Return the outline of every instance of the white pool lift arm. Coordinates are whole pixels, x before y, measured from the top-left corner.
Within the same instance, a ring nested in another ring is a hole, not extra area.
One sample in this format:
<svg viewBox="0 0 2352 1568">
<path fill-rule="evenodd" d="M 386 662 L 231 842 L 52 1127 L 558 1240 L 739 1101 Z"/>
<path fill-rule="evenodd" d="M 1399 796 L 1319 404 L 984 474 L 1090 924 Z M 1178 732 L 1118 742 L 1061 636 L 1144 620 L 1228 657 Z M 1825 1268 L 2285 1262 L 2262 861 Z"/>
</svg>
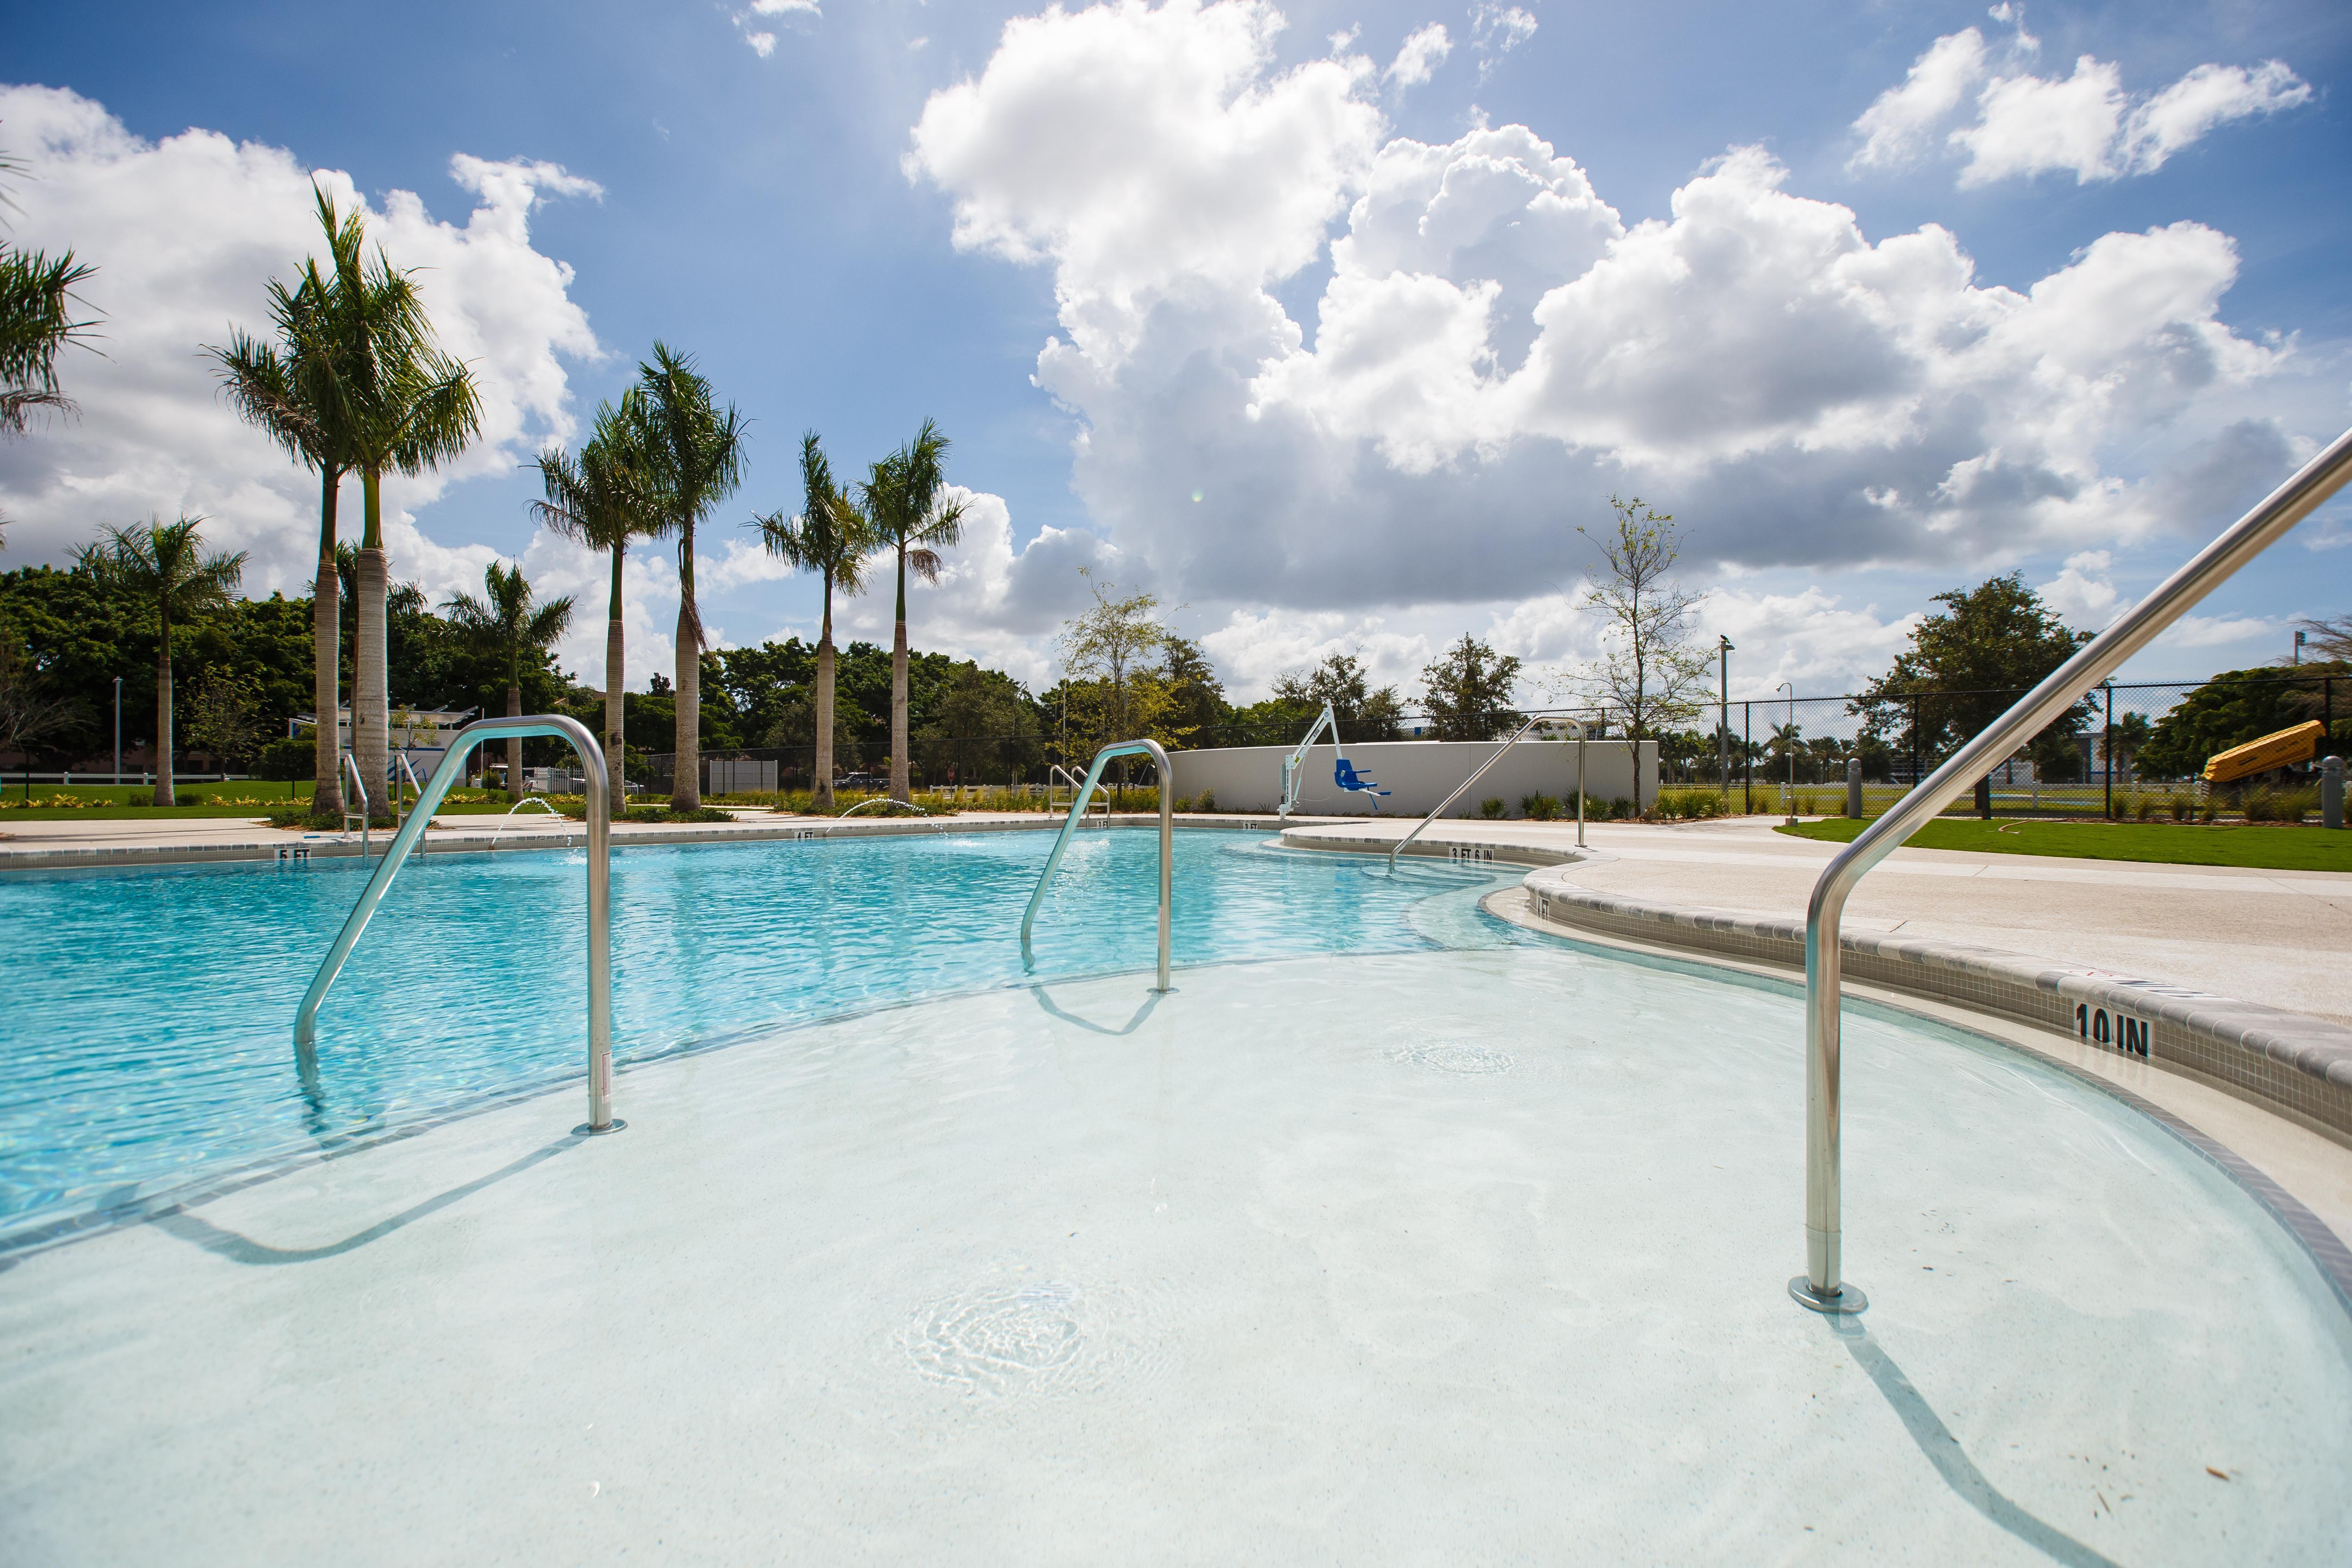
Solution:
<svg viewBox="0 0 2352 1568">
<path fill-rule="evenodd" d="M 1319 736 L 1328 729 L 1336 756 L 1341 745 L 1334 708 L 1327 700 L 1320 713 L 1298 745 L 1284 761 L 1282 766 L 1282 796 L 1277 815 L 1286 821 L 1297 806 L 1307 756 Z"/>
</svg>

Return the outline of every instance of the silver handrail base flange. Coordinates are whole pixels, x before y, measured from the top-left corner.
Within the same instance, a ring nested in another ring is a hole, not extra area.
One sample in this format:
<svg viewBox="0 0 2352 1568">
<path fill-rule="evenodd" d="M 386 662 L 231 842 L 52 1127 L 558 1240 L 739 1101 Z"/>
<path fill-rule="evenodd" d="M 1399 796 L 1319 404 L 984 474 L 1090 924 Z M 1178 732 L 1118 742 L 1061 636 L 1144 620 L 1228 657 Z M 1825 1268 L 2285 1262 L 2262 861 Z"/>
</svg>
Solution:
<svg viewBox="0 0 2352 1568">
<path fill-rule="evenodd" d="M 1801 1274 L 1790 1278 L 1788 1288 L 1790 1298 L 1808 1310 L 1827 1315 L 1855 1315 L 1867 1310 L 1868 1300 L 1864 1292 L 1850 1282 L 1843 1282 L 1836 1291 L 1827 1296 L 1817 1294 L 1808 1275 Z"/>
<path fill-rule="evenodd" d="M 601 1127 L 586 1123 L 580 1124 L 572 1130 L 573 1137 L 601 1136 L 625 1131 L 628 1124 L 625 1119 L 616 1118 Z"/>
</svg>

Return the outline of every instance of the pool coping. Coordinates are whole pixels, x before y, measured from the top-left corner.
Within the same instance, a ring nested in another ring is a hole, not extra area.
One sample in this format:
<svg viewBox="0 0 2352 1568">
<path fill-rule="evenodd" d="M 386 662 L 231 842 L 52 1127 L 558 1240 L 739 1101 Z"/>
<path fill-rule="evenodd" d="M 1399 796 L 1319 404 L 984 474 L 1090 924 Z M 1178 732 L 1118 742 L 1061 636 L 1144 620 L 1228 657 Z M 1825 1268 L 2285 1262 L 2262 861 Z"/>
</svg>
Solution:
<svg viewBox="0 0 2352 1568">
<path fill-rule="evenodd" d="M 1846 931 L 1840 936 L 1844 973 L 1854 981 L 2035 1026 L 2076 1040 L 2094 1009 L 2147 1025 L 2147 1061 L 2223 1087 L 2311 1130 L 2352 1147 L 2352 1030 L 2317 1017 L 2116 972 L 1936 939 Z M 1741 960 L 1802 973 L 1806 934 L 1802 921 L 1684 907 L 1580 887 L 1556 868 L 1532 870 L 1524 880 L 1535 917 L 1554 926 L 1650 942 L 1682 952 Z"/>
</svg>

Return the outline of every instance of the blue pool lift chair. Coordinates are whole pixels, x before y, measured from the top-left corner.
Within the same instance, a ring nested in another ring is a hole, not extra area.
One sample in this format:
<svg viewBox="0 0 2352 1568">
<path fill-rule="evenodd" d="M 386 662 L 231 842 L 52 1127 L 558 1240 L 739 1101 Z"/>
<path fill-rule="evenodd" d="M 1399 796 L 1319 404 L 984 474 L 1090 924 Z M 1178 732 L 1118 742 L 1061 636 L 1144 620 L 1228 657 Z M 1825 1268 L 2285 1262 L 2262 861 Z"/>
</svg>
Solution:
<svg viewBox="0 0 2352 1568">
<path fill-rule="evenodd" d="M 1335 784 L 1342 791 L 1361 794 L 1375 797 L 1385 797 L 1393 792 L 1379 788 L 1376 782 L 1359 774 L 1350 762 L 1344 757 L 1338 757 L 1335 767 Z M 1376 798 L 1372 801 L 1372 810 L 1376 813 L 1379 809 Z"/>
</svg>

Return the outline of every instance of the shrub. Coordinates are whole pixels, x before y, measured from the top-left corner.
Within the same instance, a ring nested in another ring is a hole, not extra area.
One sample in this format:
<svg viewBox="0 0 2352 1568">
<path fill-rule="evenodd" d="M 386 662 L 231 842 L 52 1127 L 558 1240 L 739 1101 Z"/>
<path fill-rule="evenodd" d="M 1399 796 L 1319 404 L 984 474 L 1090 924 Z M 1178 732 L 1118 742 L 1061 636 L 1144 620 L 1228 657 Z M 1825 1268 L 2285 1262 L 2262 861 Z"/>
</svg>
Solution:
<svg viewBox="0 0 2352 1568">
<path fill-rule="evenodd" d="M 1711 790 L 1693 788 L 1689 789 L 1662 790 L 1654 805 L 1651 815 L 1654 820 L 1674 821 L 1712 818 L 1721 815 L 1722 800 L 1718 794 Z"/>
<path fill-rule="evenodd" d="M 273 826 L 282 828 L 308 828 L 315 830 L 340 830 L 342 826 L 341 818 L 333 812 L 312 812 L 306 801 L 273 805 L 268 814 L 268 821 Z"/>
<path fill-rule="evenodd" d="M 1500 797 L 1488 797 L 1481 802 L 1479 811 L 1482 817 L 1491 820 L 1504 819 L 1507 813 L 1507 803 Z"/>
<path fill-rule="evenodd" d="M 1219 810 L 1213 789 L 1202 790 L 1197 800 L 1197 810 L 1203 813 L 1213 813 Z"/>
<path fill-rule="evenodd" d="M 2193 796 L 2183 792 L 2175 792 L 2166 798 L 2166 808 L 2175 823 L 2187 823 L 2196 819 L 2197 804 Z"/>
<path fill-rule="evenodd" d="M 2316 791 L 2264 785 L 2248 792 L 2244 798 L 2242 809 L 2246 821 L 2300 824 L 2317 808 Z"/>
<path fill-rule="evenodd" d="M 1606 820 L 1632 820 L 1639 817 L 1639 811 L 1633 801 L 1625 797 L 1615 797 L 1611 800 L 1606 810 L 1602 815 Z"/>
<path fill-rule="evenodd" d="M 174 791 L 174 805 L 181 806 L 202 806 L 208 804 L 208 797 L 200 793 L 192 792 L 183 793 Z"/>
<path fill-rule="evenodd" d="M 1559 803 L 1552 797 L 1538 792 L 1522 797 L 1520 807 L 1523 816 L 1530 820 L 1548 821 L 1555 819 L 1559 812 Z"/>
<path fill-rule="evenodd" d="M 2128 799 L 2128 810 L 2134 820 L 2145 823 L 2154 819 L 2158 807 L 2157 798 L 2150 794 L 2135 791 Z"/>
</svg>

